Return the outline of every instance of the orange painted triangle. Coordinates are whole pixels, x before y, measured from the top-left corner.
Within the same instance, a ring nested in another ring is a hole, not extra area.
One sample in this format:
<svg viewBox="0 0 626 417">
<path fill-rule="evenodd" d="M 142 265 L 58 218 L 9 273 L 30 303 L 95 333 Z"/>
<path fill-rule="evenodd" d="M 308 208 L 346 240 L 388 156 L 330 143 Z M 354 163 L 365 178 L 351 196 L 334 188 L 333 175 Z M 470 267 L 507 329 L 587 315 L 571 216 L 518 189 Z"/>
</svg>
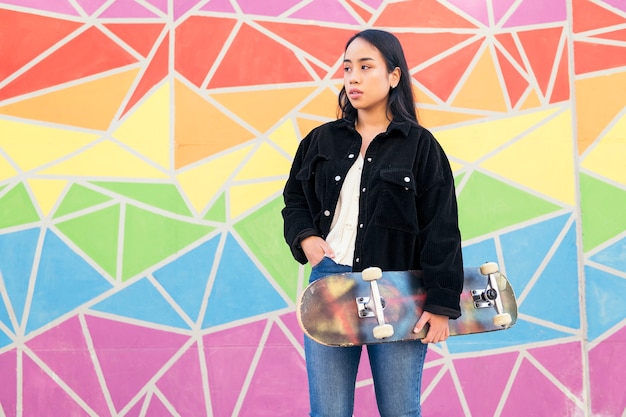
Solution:
<svg viewBox="0 0 626 417">
<path fill-rule="evenodd" d="M 396 34 L 403 47 L 409 68 L 412 68 L 438 55 L 468 39 L 474 35 L 470 34 L 463 34 L 444 32 L 442 33 L 400 33 Z"/>
<path fill-rule="evenodd" d="M 4 79 L 73 31 L 80 27 L 82 23 L 9 10 L 0 9 L 0 52 L 1 56 L 0 79 Z"/>
<path fill-rule="evenodd" d="M 570 96 L 570 75 L 568 54 L 568 50 L 566 47 L 563 51 L 559 65 L 557 69 L 557 74 L 550 98 L 550 103 L 555 103 L 569 100 Z"/>
<path fill-rule="evenodd" d="M 611 26 L 624 24 L 624 18 L 588 0 L 572 0 L 573 26 L 573 33 L 578 33 Z"/>
<path fill-rule="evenodd" d="M 482 40 L 476 41 L 457 52 L 438 61 L 432 65 L 414 74 L 414 78 L 444 101 L 447 101 L 450 95 L 467 69 L 482 44 Z"/>
<path fill-rule="evenodd" d="M 616 68 L 626 66 L 626 47 L 586 42 L 580 42 L 574 41 L 574 54 L 575 70 L 576 74 L 583 74 L 612 68 Z"/>
<path fill-rule="evenodd" d="M 108 37 L 95 27 L 91 27 L 61 47 L 8 85 L 0 91 L 0 100 L 35 91 L 96 74 L 137 62 L 134 58 Z"/>
<path fill-rule="evenodd" d="M 525 52 L 540 89 L 544 96 L 546 95 L 553 68 L 554 68 L 554 62 L 561 39 L 562 27 L 555 28 L 535 29 L 536 30 L 518 32 L 518 36 Z"/>
<path fill-rule="evenodd" d="M 515 107 L 519 100 L 527 89 L 529 85 L 528 81 L 510 62 L 497 47 L 496 49 L 496 53 L 500 69 L 503 77 L 510 101 L 511 107 Z"/>
<path fill-rule="evenodd" d="M 236 23 L 236 19 L 217 18 L 202 16 L 190 16 L 177 26 L 175 34 L 175 69 L 190 81 L 197 86 L 201 86 L 206 76 L 216 61 Z"/>
<path fill-rule="evenodd" d="M 145 57 L 147 56 L 152 49 L 159 35 L 163 29 L 164 25 L 160 23 L 112 23 L 103 25 L 139 53 Z"/>
<path fill-rule="evenodd" d="M 164 38 L 152 59 L 149 63 L 129 101 L 123 113 L 125 114 L 147 93 L 168 74 L 169 50 L 169 34 L 164 37 Z"/>
<path fill-rule="evenodd" d="M 233 40 L 229 49 L 209 83 L 209 88 L 216 88 L 236 86 L 244 86 L 268 84 L 279 84 L 297 82 L 312 81 L 313 77 L 302 64 L 291 49 L 244 23 Z"/>
<path fill-rule="evenodd" d="M 473 24 L 454 12 L 450 9 L 436 0 L 410 0 L 408 1 L 389 3 L 374 23 L 375 26 L 392 27 L 438 28 L 477 28 Z"/>
</svg>

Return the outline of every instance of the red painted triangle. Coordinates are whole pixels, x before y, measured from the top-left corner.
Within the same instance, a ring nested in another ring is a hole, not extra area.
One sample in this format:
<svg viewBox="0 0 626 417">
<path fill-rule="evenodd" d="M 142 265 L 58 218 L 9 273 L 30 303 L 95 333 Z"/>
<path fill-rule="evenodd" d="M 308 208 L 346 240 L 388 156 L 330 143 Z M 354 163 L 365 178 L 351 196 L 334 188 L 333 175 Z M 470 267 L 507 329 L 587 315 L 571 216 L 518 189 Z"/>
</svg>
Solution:
<svg viewBox="0 0 626 417">
<path fill-rule="evenodd" d="M 372 15 L 373 14 L 369 11 L 363 8 L 353 0 L 348 0 L 348 3 L 351 9 L 357 13 L 362 19 L 363 21 L 367 22 L 371 19 Z"/>
<path fill-rule="evenodd" d="M 0 100 L 60 84 L 131 64 L 136 62 L 135 58 L 130 55 L 99 30 L 95 27 L 91 27 L 61 47 L 36 65 L 28 71 L 0 90 Z"/>
<path fill-rule="evenodd" d="M 557 70 L 557 74 L 550 99 L 550 103 L 555 103 L 569 100 L 570 96 L 570 79 L 571 79 L 569 66 L 568 49 L 564 48 L 562 56 Z"/>
<path fill-rule="evenodd" d="M 468 69 L 470 63 L 476 54 L 483 41 L 482 39 L 471 44 L 449 56 L 441 59 L 425 69 L 414 74 L 414 78 L 444 101 L 447 101 L 456 86 L 463 75 Z"/>
<path fill-rule="evenodd" d="M 0 9 L 0 49 L 1 53 L 0 80 L 4 79 L 81 26 L 81 23 L 4 9 Z"/>
<path fill-rule="evenodd" d="M 574 53 L 575 71 L 576 75 L 626 66 L 626 47 L 611 45 L 599 44 L 587 42 L 580 42 L 574 41 Z"/>
<path fill-rule="evenodd" d="M 516 62 L 521 68 L 525 68 L 524 62 L 520 54 L 518 47 L 512 34 L 508 33 L 503 33 L 501 34 L 496 34 L 495 37 L 500 44 L 513 58 Z"/>
<path fill-rule="evenodd" d="M 175 34 L 175 69 L 195 85 L 200 86 L 219 55 L 236 23 L 235 19 L 216 18 L 201 16 L 190 16 L 177 26 Z"/>
<path fill-rule="evenodd" d="M 497 47 L 496 50 L 496 54 L 509 97 L 511 105 L 514 108 L 520 98 L 529 86 L 529 82 L 510 62 Z"/>
<path fill-rule="evenodd" d="M 121 410 L 172 357 L 183 345 L 189 338 L 185 336 L 164 331 L 90 316 L 85 317 L 91 335 L 95 352 L 116 410 Z"/>
<path fill-rule="evenodd" d="M 440 28 L 477 28 L 472 23 L 455 13 L 449 8 L 435 0 L 411 0 L 388 4 L 374 23 L 375 26 L 390 27 Z"/>
<path fill-rule="evenodd" d="M 209 88 L 271 84 L 279 84 L 296 82 L 311 81 L 312 77 L 297 58 L 291 49 L 281 44 L 246 24 L 243 24 L 222 61 L 218 69 L 209 83 Z"/>
<path fill-rule="evenodd" d="M 468 34 L 459 34 L 447 32 L 441 33 L 395 33 L 403 47 L 409 68 L 412 68 L 442 53 L 468 39 L 474 35 Z"/>
<path fill-rule="evenodd" d="M 605 39 L 618 41 L 622 42 L 626 42 L 626 29 L 622 29 L 620 30 L 610 31 L 598 34 L 593 36 L 595 38 Z"/>
<path fill-rule="evenodd" d="M 540 89 L 545 97 L 548 87 L 554 65 L 554 59 L 561 41 L 562 27 L 554 27 L 556 28 L 534 29 L 536 30 L 518 32 L 518 36 L 525 52 Z"/>
<path fill-rule="evenodd" d="M 111 23 L 103 25 L 108 29 L 143 56 L 146 57 L 152 49 L 158 37 L 163 29 L 164 25 L 160 23 Z"/>
<path fill-rule="evenodd" d="M 624 18 L 601 6 L 589 0 L 572 0 L 573 32 L 577 33 L 624 24 Z"/>
</svg>

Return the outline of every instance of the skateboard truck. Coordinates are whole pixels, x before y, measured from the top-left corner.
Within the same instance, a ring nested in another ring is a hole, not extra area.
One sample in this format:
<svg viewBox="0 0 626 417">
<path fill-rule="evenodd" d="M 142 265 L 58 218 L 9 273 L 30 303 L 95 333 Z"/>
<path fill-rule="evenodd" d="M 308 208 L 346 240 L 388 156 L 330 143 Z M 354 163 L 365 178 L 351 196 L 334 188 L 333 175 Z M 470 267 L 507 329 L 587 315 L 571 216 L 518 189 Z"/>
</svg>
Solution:
<svg viewBox="0 0 626 417">
<path fill-rule="evenodd" d="M 512 323 L 512 319 L 510 314 L 504 312 L 501 298 L 499 297 L 498 284 L 496 278 L 496 274 L 500 270 L 496 262 L 487 262 L 480 267 L 481 274 L 486 276 L 488 280 L 487 288 L 485 289 L 471 291 L 475 308 L 488 308 L 495 307 L 497 313 L 493 320 L 494 325 L 505 328 L 509 327 Z"/>
<path fill-rule="evenodd" d="M 373 317 L 377 317 L 378 325 L 373 328 L 373 336 L 378 339 L 382 339 L 390 337 L 394 334 L 393 326 L 385 323 L 383 310 L 384 306 L 384 301 L 381 297 L 378 285 L 376 281 L 382 277 L 382 270 L 377 267 L 371 267 L 362 271 L 362 276 L 363 280 L 369 282 L 371 293 L 370 297 L 357 297 L 356 300 L 358 312 L 360 318 Z"/>
</svg>

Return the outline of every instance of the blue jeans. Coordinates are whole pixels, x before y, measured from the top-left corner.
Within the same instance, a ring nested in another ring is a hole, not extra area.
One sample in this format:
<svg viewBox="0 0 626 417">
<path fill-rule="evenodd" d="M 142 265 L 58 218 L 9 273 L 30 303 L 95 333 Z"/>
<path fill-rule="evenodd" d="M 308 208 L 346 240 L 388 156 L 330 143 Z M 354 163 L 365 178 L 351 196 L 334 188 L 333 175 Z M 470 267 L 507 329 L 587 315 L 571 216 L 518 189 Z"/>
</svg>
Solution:
<svg viewBox="0 0 626 417">
<path fill-rule="evenodd" d="M 387 343 L 367 346 L 367 350 L 372 372 L 377 403 L 381 417 L 421 417 L 420 399 L 422 372 L 428 345 L 416 341 Z M 331 347 L 325 346 L 305 337 L 305 351 L 309 385 L 311 417 L 351 417 L 353 413 L 356 378 L 362 347 Z M 311 282 L 326 275 L 352 271 L 350 266 L 338 265 L 332 260 L 326 257 L 313 268 L 310 278 Z"/>
</svg>

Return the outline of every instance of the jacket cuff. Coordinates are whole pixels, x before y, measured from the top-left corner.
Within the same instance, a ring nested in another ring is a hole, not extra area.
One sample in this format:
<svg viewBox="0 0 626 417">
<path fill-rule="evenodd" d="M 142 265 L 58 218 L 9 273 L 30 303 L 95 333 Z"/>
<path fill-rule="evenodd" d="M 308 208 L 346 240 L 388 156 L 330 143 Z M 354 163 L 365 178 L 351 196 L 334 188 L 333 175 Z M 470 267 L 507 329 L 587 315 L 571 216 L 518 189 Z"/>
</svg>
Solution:
<svg viewBox="0 0 626 417">
<path fill-rule="evenodd" d="M 451 319 L 456 319 L 461 316 L 460 305 L 460 294 L 449 290 L 438 288 L 429 289 L 426 299 L 424 310 L 434 314 L 443 315 L 447 316 Z"/>
<path fill-rule="evenodd" d="M 308 237 L 313 236 L 318 236 L 317 230 L 313 229 L 306 229 L 301 232 L 297 234 L 290 246 L 292 254 L 297 261 L 302 264 L 307 264 L 308 260 L 301 247 L 301 241 Z"/>
</svg>

